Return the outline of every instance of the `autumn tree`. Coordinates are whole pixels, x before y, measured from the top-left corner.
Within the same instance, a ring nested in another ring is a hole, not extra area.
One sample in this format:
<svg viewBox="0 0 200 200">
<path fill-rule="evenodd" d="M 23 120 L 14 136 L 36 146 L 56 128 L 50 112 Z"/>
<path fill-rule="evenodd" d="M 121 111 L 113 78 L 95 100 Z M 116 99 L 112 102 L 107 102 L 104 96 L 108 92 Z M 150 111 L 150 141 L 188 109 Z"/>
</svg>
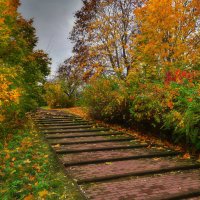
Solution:
<svg viewBox="0 0 200 200">
<path fill-rule="evenodd" d="M 74 50 L 75 54 L 79 59 L 82 66 L 92 75 L 109 74 L 116 75 L 120 78 L 126 77 L 129 72 L 131 66 L 132 60 L 129 53 L 130 45 L 130 37 L 136 34 L 138 30 L 137 24 L 133 24 L 134 16 L 133 10 L 141 5 L 141 1 L 137 0 L 119 0 L 115 1 L 113 0 L 107 1 L 103 0 L 99 1 L 91 0 L 83 1 L 84 5 L 81 10 L 76 13 L 76 22 L 72 34 L 71 38 L 75 45 Z"/>
<path fill-rule="evenodd" d="M 133 66 L 146 76 L 157 78 L 161 77 L 166 74 L 167 71 L 173 71 L 178 68 L 186 70 L 192 70 L 199 66 L 200 58 L 200 28 L 199 23 L 200 17 L 199 0 L 189 0 L 191 1 L 183 0 L 148 0 L 143 6 L 135 10 L 136 20 L 135 20 L 139 27 L 139 33 L 136 37 L 132 38 L 132 45 L 131 54 L 134 59 Z"/>
<path fill-rule="evenodd" d="M 89 66 L 91 66 L 93 62 L 93 58 L 89 54 L 89 44 L 87 44 L 86 38 L 88 38 L 88 31 L 89 25 L 93 19 L 94 19 L 95 15 L 96 6 L 98 2 L 94 0 L 90 1 L 86 0 L 83 1 L 83 6 L 81 10 L 77 11 L 75 15 L 76 19 L 75 24 L 71 33 L 70 38 L 73 44 L 74 44 L 73 50 L 74 56 L 73 54 L 74 59 L 79 67 L 86 70 L 85 73 L 85 79 L 88 79 L 92 74 L 93 76 L 94 70 Z"/>
<path fill-rule="evenodd" d="M 71 57 L 67 59 L 61 64 L 60 65 L 57 71 L 57 77 L 58 79 L 61 83 L 63 90 L 68 97 L 69 98 L 75 98 L 76 95 L 83 81 L 83 70 L 78 67 L 77 66 L 75 60 L 73 60 L 73 57 Z"/>
<path fill-rule="evenodd" d="M 0 58 L 1 78 L 0 103 L 0 114 L 4 119 L 10 123 L 6 126 L 4 122 L 4 127 L 8 128 L 15 124 L 15 119 L 20 116 L 22 117 L 26 111 L 29 111 L 38 106 L 38 103 L 42 101 L 43 85 L 45 81 L 46 77 L 50 73 L 49 63 L 50 65 L 50 60 L 47 54 L 41 50 L 35 50 L 38 41 L 32 19 L 28 20 L 24 19 L 18 11 L 20 4 L 20 0 L 0 0 Z M 9 102 L 11 103 L 4 103 Z"/>
</svg>

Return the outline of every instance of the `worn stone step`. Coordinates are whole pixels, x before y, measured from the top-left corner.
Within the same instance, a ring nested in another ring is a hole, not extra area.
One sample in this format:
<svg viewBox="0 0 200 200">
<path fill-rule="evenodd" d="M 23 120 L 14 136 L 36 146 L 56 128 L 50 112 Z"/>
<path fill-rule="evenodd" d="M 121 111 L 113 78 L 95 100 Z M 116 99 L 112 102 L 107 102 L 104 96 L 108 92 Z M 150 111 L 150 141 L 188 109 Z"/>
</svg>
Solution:
<svg viewBox="0 0 200 200">
<path fill-rule="evenodd" d="M 195 197 L 200 194 L 200 170 L 194 170 L 186 172 L 186 171 L 174 174 L 175 173 L 170 173 L 154 176 L 133 178 L 126 180 L 119 180 L 108 182 L 102 182 L 94 184 L 84 185 L 82 187 L 87 199 L 92 200 L 106 200 L 113 200 L 130 199 L 130 200 L 134 199 L 139 200 L 163 200 L 182 199 L 188 197 Z"/>
<path fill-rule="evenodd" d="M 52 143 L 61 144 L 61 143 L 65 144 L 65 142 L 77 142 L 94 141 L 104 140 L 106 141 L 112 139 L 124 139 L 133 140 L 134 142 L 134 138 L 127 135 L 109 135 L 103 136 L 97 135 L 93 137 L 82 137 L 68 138 L 64 138 L 48 139 L 48 142 L 52 144 Z M 62 135 L 61 133 L 60 135 Z"/>
<path fill-rule="evenodd" d="M 67 138 L 85 137 L 89 137 L 102 136 L 112 136 L 123 135 L 123 133 L 121 132 L 103 132 L 105 133 L 99 132 L 87 132 L 89 133 L 85 132 L 87 133 L 75 133 L 59 134 L 50 134 L 49 136 L 47 133 L 45 137 L 48 139 L 52 139 Z"/>
<path fill-rule="evenodd" d="M 81 145 L 81 146 L 77 144 L 68 146 L 63 145 L 59 147 L 53 147 L 55 150 L 57 154 L 61 154 L 76 153 L 89 152 L 106 151 L 120 150 L 127 149 L 132 149 L 143 148 L 148 146 L 148 144 L 139 144 L 131 142 L 132 143 L 126 142 L 103 142 L 101 143 L 93 143 Z"/>
<path fill-rule="evenodd" d="M 144 158 L 153 158 L 157 157 L 174 156 L 179 154 L 177 152 L 153 150 L 148 151 L 144 148 L 138 148 L 140 149 L 135 148 L 137 149 L 129 149 L 119 150 L 107 151 L 87 152 L 85 152 L 77 154 L 67 154 L 62 156 L 61 159 L 65 166 L 82 165 L 89 164 L 93 164 L 109 162 L 120 161 L 137 159 Z"/>
<path fill-rule="evenodd" d="M 82 118 L 80 116 L 70 115 L 63 115 L 63 112 L 62 114 L 56 115 L 46 115 L 44 114 L 40 116 L 39 114 L 39 116 L 37 115 L 34 117 L 32 118 L 37 119 L 55 119 L 59 118 L 57 119 L 64 118 Z"/>
<path fill-rule="evenodd" d="M 46 121 L 42 122 L 36 122 L 38 126 L 47 125 L 52 125 L 56 123 L 57 124 L 61 124 L 61 126 L 64 122 L 65 124 L 69 123 L 73 123 L 77 122 L 78 123 L 86 123 L 86 121 L 78 120 L 74 121 L 76 120 L 63 120 L 59 121 L 48 121 L 44 122 Z"/>
<path fill-rule="evenodd" d="M 76 121 L 77 122 L 84 121 L 86 120 L 79 119 L 75 119 L 71 118 L 73 119 L 56 119 L 42 120 L 35 120 L 36 123 L 41 123 L 39 124 L 44 123 L 52 123 L 67 122 L 75 122 Z"/>
<path fill-rule="evenodd" d="M 32 119 L 35 120 L 51 119 L 58 119 L 63 118 L 61 119 L 66 118 L 75 118 L 75 116 L 64 116 L 58 115 L 60 116 L 54 115 L 52 115 L 48 116 L 50 115 L 46 116 L 46 115 L 39 116 L 35 115 L 37 116 L 32 116 Z"/>
<path fill-rule="evenodd" d="M 43 131 L 47 130 L 45 131 L 54 130 L 61 130 L 76 129 L 87 128 L 91 128 L 94 126 L 90 125 L 80 125 L 66 126 L 62 125 L 64 126 L 54 127 L 46 127 L 38 128 L 42 131 Z"/>
<path fill-rule="evenodd" d="M 200 200 L 200 190 L 195 190 L 191 189 L 191 190 L 187 192 L 183 192 L 175 194 L 172 194 L 166 197 L 161 198 L 157 197 L 159 198 L 154 198 L 154 200 Z"/>
<path fill-rule="evenodd" d="M 47 117 L 33 118 L 36 120 L 46 120 L 59 119 L 72 119 L 76 117 L 70 116 L 45 116 Z M 81 117 L 77 117 L 75 118 L 79 118 Z"/>
<path fill-rule="evenodd" d="M 108 131 L 111 129 L 105 128 L 95 128 L 97 129 L 93 128 L 95 129 L 92 128 L 88 129 L 90 128 L 87 128 L 83 129 L 79 129 L 65 130 L 60 130 L 54 131 L 56 130 L 48 131 L 41 131 L 46 134 L 50 134 L 53 133 L 51 134 L 60 133 L 73 133 L 88 132 L 95 132 L 100 131 L 98 132 L 104 131 Z"/>
<path fill-rule="evenodd" d="M 81 125 L 90 125 L 95 123 L 89 122 L 71 122 L 73 123 L 69 122 L 71 123 L 61 122 L 63 123 L 55 123 L 45 124 L 41 124 L 41 125 L 37 127 L 41 128 L 40 127 L 42 128 L 47 127 L 59 127 L 66 126 Z"/>
<path fill-rule="evenodd" d="M 134 139 L 132 138 L 113 138 L 113 139 L 102 137 L 104 136 L 98 136 L 97 135 L 98 139 L 94 138 L 88 138 L 82 137 L 84 138 L 79 138 L 73 139 L 75 138 L 61 139 L 59 141 L 59 139 L 52 141 L 49 140 L 49 142 L 51 145 L 62 144 L 66 145 L 77 144 L 83 144 L 94 143 L 111 142 L 115 142 L 130 141 Z"/>
<path fill-rule="evenodd" d="M 200 200 L 200 192 L 198 191 L 194 192 L 194 190 L 192 194 L 191 192 L 188 196 L 188 193 L 186 197 L 186 195 L 183 194 L 185 193 L 181 193 L 185 196 L 181 197 L 179 196 L 178 200 L 179 199 L 181 198 L 183 200 Z M 175 195 L 170 198 L 170 199 L 168 197 L 168 200 L 173 200 L 177 200 L 177 198 Z M 195 196 L 197 197 L 194 197 Z"/>
<path fill-rule="evenodd" d="M 179 160 L 175 157 L 169 157 L 165 158 L 160 157 L 162 158 L 147 159 L 143 159 L 131 160 L 111 162 L 96 164 L 91 164 L 79 166 L 76 166 L 68 167 L 67 170 L 77 182 L 78 184 L 89 183 L 95 182 L 106 181 L 122 178 L 133 176 L 141 176 L 153 174 L 164 173 L 168 172 L 173 171 L 181 170 L 196 169 L 200 168 L 200 164 L 194 163 L 190 161 L 183 160 Z"/>
<path fill-rule="evenodd" d="M 38 121 L 46 121 L 46 120 L 48 121 L 53 120 L 51 121 L 58 120 L 68 120 L 79 119 L 77 120 L 83 119 L 81 117 L 77 117 L 73 116 L 67 117 L 61 116 L 59 117 L 50 117 L 36 118 L 33 120 Z"/>
<path fill-rule="evenodd" d="M 60 132 L 55 131 L 48 133 L 48 132 L 46 133 L 45 131 L 45 136 L 48 135 L 48 136 L 55 135 L 61 135 L 59 136 L 65 135 L 80 134 L 84 134 L 82 135 L 87 134 L 95 134 L 100 133 L 98 134 L 108 133 L 108 132 L 112 133 L 115 131 L 108 129 L 100 129 L 99 131 L 99 127 L 96 131 L 92 129 L 92 132 L 91 129 L 87 129 L 90 131 L 83 131 L 85 130 L 79 131 L 73 131 L 73 129 L 72 129 L 69 131 L 64 130 L 66 131 L 58 131 Z"/>
<path fill-rule="evenodd" d="M 88 123 L 86 124 L 91 123 L 93 122 L 89 122 L 84 120 L 69 120 L 65 121 L 67 120 L 63 120 L 61 121 L 53 121 L 41 122 L 37 122 L 37 125 L 44 126 L 49 126 L 50 124 L 50 126 L 55 124 L 58 125 L 62 126 L 64 124 L 71 124 L 84 123 Z"/>
</svg>

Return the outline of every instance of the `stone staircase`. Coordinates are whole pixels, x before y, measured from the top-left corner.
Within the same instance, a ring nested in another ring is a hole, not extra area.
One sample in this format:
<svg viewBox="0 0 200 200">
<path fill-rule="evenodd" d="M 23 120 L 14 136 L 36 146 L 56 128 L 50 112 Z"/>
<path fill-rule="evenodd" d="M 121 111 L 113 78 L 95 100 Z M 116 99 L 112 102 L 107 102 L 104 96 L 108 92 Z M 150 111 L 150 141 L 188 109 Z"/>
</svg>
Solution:
<svg viewBox="0 0 200 200">
<path fill-rule="evenodd" d="M 125 133 L 98 126 L 93 122 L 84 120 L 77 116 L 54 110 L 49 111 L 41 110 L 33 118 L 39 130 L 45 137 L 47 141 L 54 151 L 64 166 L 68 174 L 77 184 L 86 199 L 91 200 L 172 200 L 179 199 L 200 200 L 200 164 L 190 159 L 181 159 L 180 153 L 157 145 L 151 145 L 151 148 L 148 143 L 141 143 L 138 139 Z"/>
</svg>

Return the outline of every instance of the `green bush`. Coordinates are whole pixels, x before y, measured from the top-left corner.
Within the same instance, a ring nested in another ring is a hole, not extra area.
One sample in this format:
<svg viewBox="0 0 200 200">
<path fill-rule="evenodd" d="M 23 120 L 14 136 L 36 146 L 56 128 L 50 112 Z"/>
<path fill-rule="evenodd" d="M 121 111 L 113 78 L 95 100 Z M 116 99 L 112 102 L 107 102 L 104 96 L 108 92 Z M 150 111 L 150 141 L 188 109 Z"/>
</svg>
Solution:
<svg viewBox="0 0 200 200">
<path fill-rule="evenodd" d="M 130 100 L 130 110 L 132 121 L 143 123 L 143 122 L 147 122 L 153 126 L 155 126 L 161 123 L 162 119 L 162 115 L 163 113 L 167 108 L 165 104 L 165 99 L 163 98 L 165 94 L 160 85 L 156 84 L 139 84 L 137 88 L 133 89 L 129 88 Z"/>
<path fill-rule="evenodd" d="M 151 126 L 152 128 L 168 138 L 173 140 L 175 143 L 179 142 L 193 148 L 200 150 L 200 85 L 195 77 L 188 79 L 183 77 L 167 81 L 167 82 L 159 80 L 155 81 L 140 78 L 134 75 L 127 78 L 126 82 L 113 77 L 102 77 L 92 81 L 84 88 L 83 96 L 84 104 L 89 108 L 89 113 L 93 118 L 108 121 L 124 123 L 131 123 L 140 127 L 145 126 L 149 128 Z"/>
<path fill-rule="evenodd" d="M 166 85 L 166 84 L 159 82 L 145 82 L 138 84 L 136 88 L 133 81 L 129 88 L 130 100 L 131 100 L 130 107 L 131 119 L 133 122 L 137 122 L 141 124 L 147 124 L 153 126 L 153 127 L 164 131 L 163 133 L 168 133 L 168 137 L 172 138 L 176 143 L 181 141 L 186 144 L 194 146 L 196 149 L 200 149 L 200 108 L 199 85 L 186 81 L 180 84 L 181 83 L 172 82 Z"/>
<path fill-rule="evenodd" d="M 199 87 L 198 85 L 194 85 L 186 84 L 182 85 L 174 83 L 172 83 L 171 86 L 171 90 L 177 90 L 179 94 L 173 100 L 173 108 L 168 112 L 163 114 L 163 119 L 164 123 L 163 128 L 170 130 L 173 130 L 173 137 L 175 141 L 177 141 L 184 140 L 187 144 L 191 144 L 193 145 L 198 149 L 200 149 L 200 104 Z"/>
<path fill-rule="evenodd" d="M 110 77 L 109 78 L 105 77 L 101 77 L 94 81 L 94 80 L 89 83 L 85 88 L 83 93 L 84 105 L 88 107 L 89 111 L 89 113 L 93 118 L 98 119 L 102 119 L 106 121 L 125 121 L 127 117 L 128 113 L 128 109 L 127 94 L 124 82 Z"/>
</svg>

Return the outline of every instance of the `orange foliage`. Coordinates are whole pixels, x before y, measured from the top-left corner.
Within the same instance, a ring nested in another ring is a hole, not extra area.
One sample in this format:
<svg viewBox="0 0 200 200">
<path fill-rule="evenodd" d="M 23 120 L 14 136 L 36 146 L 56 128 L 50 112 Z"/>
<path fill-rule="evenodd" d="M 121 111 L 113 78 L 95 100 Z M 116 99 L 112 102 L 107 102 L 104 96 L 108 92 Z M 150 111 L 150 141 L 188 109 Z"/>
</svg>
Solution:
<svg viewBox="0 0 200 200">
<path fill-rule="evenodd" d="M 137 51 L 131 52 L 133 56 L 136 56 L 138 63 L 148 66 L 150 71 L 153 72 L 154 68 L 157 73 L 156 75 L 159 75 L 161 70 L 165 72 L 170 68 L 176 67 L 180 64 L 187 66 L 193 66 L 200 61 L 199 52 L 200 52 L 199 39 L 199 28 L 197 25 L 199 18 L 199 0 L 184 1 L 186 0 L 148 0 L 143 7 L 136 9 L 135 13 L 137 22 L 140 28 L 140 33 L 136 38 L 133 38 L 133 45 L 137 46 Z"/>
</svg>

